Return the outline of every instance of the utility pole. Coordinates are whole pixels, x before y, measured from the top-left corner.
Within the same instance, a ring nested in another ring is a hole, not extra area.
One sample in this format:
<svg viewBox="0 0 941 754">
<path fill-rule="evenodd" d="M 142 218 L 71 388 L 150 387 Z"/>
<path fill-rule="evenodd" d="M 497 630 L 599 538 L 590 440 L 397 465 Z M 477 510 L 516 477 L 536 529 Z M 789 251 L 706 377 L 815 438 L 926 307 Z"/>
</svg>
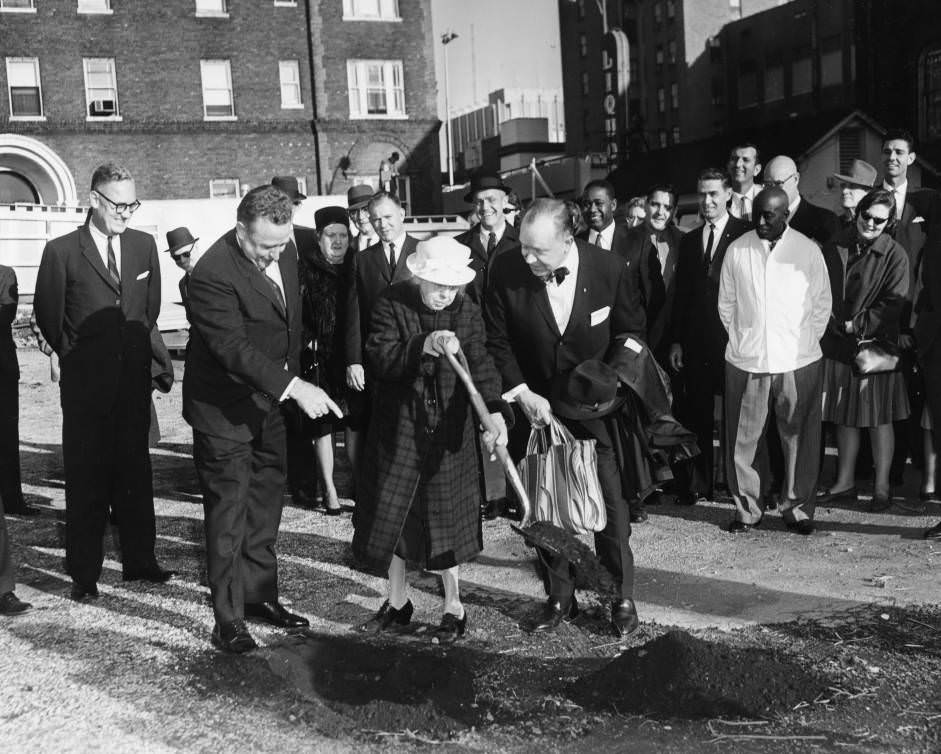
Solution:
<svg viewBox="0 0 941 754">
<path fill-rule="evenodd" d="M 441 40 L 444 47 L 445 96 L 446 128 L 448 185 L 453 187 L 454 181 L 453 177 L 452 134 L 449 100 L 449 79 L 448 56 L 448 44 L 459 36 L 451 30 L 441 35 Z"/>
</svg>

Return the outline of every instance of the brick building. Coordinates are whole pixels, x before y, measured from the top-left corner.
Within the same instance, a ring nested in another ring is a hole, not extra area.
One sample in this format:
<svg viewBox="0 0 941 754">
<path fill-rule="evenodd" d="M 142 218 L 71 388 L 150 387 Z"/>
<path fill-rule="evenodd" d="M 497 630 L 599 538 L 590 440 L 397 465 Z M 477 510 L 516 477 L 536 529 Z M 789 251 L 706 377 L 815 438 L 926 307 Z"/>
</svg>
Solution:
<svg viewBox="0 0 941 754">
<path fill-rule="evenodd" d="M 377 183 L 380 162 L 398 152 L 398 173 L 409 178 L 413 211 L 430 212 L 440 207 L 440 176 L 429 0 L 339 0 L 165 0 L 135 4 L 121 0 L 0 0 L 0 175 L 0 203 L 16 199 L 51 204 L 83 202 L 92 168 L 109 157 L 126 164 L 134 171 L 141 198 L 168 199 L 233 196 L 278 174 L 299 176 L 309 193 L 343 193 L 353 180 Z"/>
</svg>

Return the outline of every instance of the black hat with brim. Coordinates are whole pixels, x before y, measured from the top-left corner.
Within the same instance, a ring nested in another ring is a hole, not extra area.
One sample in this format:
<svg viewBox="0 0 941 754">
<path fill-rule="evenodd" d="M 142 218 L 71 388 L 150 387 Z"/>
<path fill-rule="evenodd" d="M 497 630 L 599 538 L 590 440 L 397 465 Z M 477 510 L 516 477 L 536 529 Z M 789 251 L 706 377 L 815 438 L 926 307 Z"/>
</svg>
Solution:
<svg viewBox="0 0 941 754">
<path fill-rule="evenodd" d="M 464 197 L 465 202 L 471 204 L 475 203 L 475 196 L 478 192 L 491 189 L 500 190 L 508 194 L 512 189 L 503 182 L 499 175 L 495 174 L 480 174 L 472 178 L 469 192 Z"/>
<path fill-rule="evenodd" d="M 604 417 L 619 409 L 625 401 L 627 396 L 620 388 L 617 372 L 602 360 L 592 359 L 581 363 L 572 370 L 554 381 L 550 397 L 550 402 L 553 412 L 560 417 L 576 420 L 584 420 Z"/>
</svg>

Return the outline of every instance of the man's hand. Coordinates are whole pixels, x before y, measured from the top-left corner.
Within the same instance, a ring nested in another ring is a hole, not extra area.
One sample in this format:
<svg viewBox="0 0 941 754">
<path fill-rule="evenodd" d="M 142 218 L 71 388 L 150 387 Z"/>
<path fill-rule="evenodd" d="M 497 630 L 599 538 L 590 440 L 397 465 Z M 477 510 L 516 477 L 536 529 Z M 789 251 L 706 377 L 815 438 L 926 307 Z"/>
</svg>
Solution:
<svg viewBox="0 0 941 754">
<path fill-rule="evenodd" d="M 332 411 L 339 418 L 343 417 L 342 411 L 324 390 L 308 382 L 297 380 L 293 385 L 288 396 L 294 400 L 305 414 L 312 419 L 317 419 Z"/>
<path fill-rule="evenodd" d="M 58 353 L 52 352 L 50 355 L 50 378 L 53 383 L 58 383 L 60 379 L 60 365 Z"/>
<path fill-rule="evenodd" d="M 456 354 L 460 348 L 460 343 L 454 332 L 445 330 L 432 331 L 426 338 L 423 347 L 425 353 L 439 357 L 447 353 Z"/>
<path fill-rule="evenodd" d="M 358 391 L 363 391 L 365 387 L 365 374 L 363 364 L 351 364 L 346 369 L 346 381 L 349 388 Z"/>
<path fill-rule="evenodd" d="M 670 348 L 669 355 L 669 362 L 671 367 L 677 372 L 683 369 L 683 351 L 682 346 L 678 343 L 673 343 Z"/>
<path fill-rule="evenodd" d="M 490 431 L 484 431 L 482 437 L 485 447 L 491 454 L 491 460 L 495 460 L 495 450 L 496 446 L 507 446 L 507 429 L 503 415 L 499 412 L 489 414 L 497 428 L 497 435 Z"/>
<path fill-rule="evenodd" d="M 552 412 L 550 404 L 548 400 L 532 391 L 527 389 L 515 397 L 515 401 L 519 404 L 530 424 L 535 428 L 546 426 L 550 423 L 552 416 Z"/>
</svg>

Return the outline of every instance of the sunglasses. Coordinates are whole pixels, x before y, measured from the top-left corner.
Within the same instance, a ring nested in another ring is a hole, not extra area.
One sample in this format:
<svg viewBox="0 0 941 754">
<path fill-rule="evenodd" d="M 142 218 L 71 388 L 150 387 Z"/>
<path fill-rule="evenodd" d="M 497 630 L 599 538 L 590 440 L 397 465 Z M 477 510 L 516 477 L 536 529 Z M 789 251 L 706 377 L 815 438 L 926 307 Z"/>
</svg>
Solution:
<svg viewBox="0 0 941 754">
<path fill-rule="evenodd" d="M 95 193 L 109 203 L 117 214 L 122 214 L 129 211 L 132 214 L 137 211 L 141 205 L 141 203 L 138 199 L 131 203 L 119 203 L 115 202 L 105 195 L 99 190 L 95 188 Z"/>
<path fill-rule="evenodd" d="M 174 260 L 187 259 L 191 257 L 191 251 L 182 252 L 177 254 L 172 255 Z"/>
<path fill-rule="evenodd" d="M 889 217 L 880 218 L 875 216 L 871 214 L 868 211 L 861 213 L 861 218 L 866 222 L 871 222 L 877 227 L 885 224 L 889 221 Z"/>
</svg>

